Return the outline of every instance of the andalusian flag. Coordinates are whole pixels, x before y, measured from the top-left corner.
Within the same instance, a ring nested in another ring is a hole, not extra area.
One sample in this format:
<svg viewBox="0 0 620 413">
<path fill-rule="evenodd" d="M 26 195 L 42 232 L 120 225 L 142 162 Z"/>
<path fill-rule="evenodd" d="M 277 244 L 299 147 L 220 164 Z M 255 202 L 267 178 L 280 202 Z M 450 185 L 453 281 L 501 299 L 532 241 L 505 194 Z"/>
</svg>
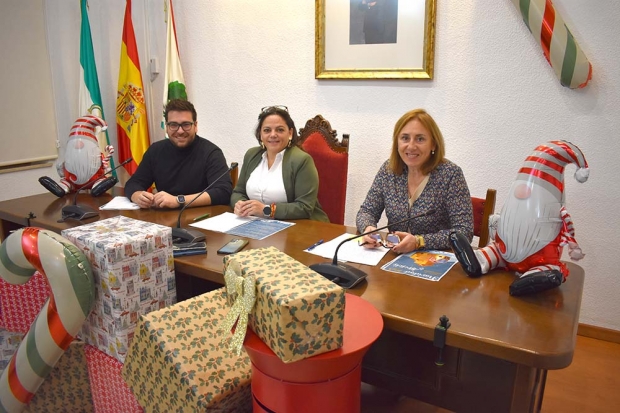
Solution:
<svg viewBox="0 0 620 413">
<path fill-rule="evenodd" d="M 90 27 L 87 9 L 87 0 L 80 0 L 81 14 L 80 58 L 80 78 L 81 80 L 79 90 L 79 112 L 80 116 L 91 114 L 105 120 L 95 60 Z M 103 153 L 110 141 L 107 131 L 99 132 L 97 137 L 100 149 Z M 110 167 L 114 168 L 113 158 L 110 158 Z M 117 171 L 113 171 L 114 177 Z"/>
<path fill-rule="evenodd" d="M 131 16 L 131 0 L 127 0 L 125 12 L 122 39 L 118 88 L 116 106 L 117 129 L 119 152 L 118 158 L 121 162 L 132 156 L 133 160 L 124 167 L 130 175 L 134 173 L 150 143 L 149 137 L 147 113 L 138 53 Z"/>
<path fill-rule="evenodd" d="M 187 99 L 186 90 L 179 56 L 178 45 L 176 35 L 176 29 L 172 4 L 172 0 L 166 0 L 167 8 L 166 12 L 167 32 L 166 57 L 166 65 L 165 70 L 163 102 L 161 127 L 165 130 L 165 120 L 163 117 L 166 105 L 171 99 Z"/>
</svg>

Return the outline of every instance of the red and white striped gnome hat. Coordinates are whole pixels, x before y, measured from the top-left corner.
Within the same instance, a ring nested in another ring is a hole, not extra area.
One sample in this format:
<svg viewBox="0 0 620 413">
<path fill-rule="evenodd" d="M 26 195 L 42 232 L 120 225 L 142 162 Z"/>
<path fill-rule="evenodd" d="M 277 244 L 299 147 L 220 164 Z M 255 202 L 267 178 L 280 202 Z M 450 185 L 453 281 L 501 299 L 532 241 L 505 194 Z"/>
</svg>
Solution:
<svg viewBox="0 0 620 413">
<path fill-rule="evenodd" d="M 564 185 L 564 169 L 566 165 L 572 163 L 578 167 L 573 177 L 579 182 L 583 183 L 587 181 L 589 174 L 588 164 L 582 151 L 575 145 L 567 141 L 562 140 L 560 141 L 551 141 L 539 146 L 535 149 L 533 154 L 527 157 L 523 166 L 518 173 L 517 180 L 523 180 L 545 187 L 550 193 L 555 194 L 559 201 L 563 201 Z"/>
<path fill-rule="evenodd" d="M 69 138 L 78 135 L 88 138 L 92 139 L 96 142 L 98 142 L 98 139 L 95 133 L 96 131 L 96 127 L 100 127 L 102 131 L 106 130 L 108 126 L 106 122 L 102 119 L 94 115 L 86 115 L 77 119 L 74 123 L 69 134 Z"/>
</svg>

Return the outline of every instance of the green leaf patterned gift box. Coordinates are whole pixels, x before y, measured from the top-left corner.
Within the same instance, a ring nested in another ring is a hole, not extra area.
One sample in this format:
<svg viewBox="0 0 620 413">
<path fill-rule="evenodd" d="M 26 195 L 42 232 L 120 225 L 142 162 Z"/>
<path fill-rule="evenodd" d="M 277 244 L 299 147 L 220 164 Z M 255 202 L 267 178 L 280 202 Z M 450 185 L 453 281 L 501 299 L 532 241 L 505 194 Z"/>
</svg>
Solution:
<svg viewBox="0 0 620 413">
<path fill-rule="evenodd" d="M 49 375 L 41 385 L 34 396 L 24 410 L 25 413 L 41 413 L 70 411 L 77 413 L 90 413 L 94 410 L 86 358 L 84 352 L 85 343 L 75 340 L 61 357 Z"/>
<path fill-rule="evenodd" d="M 231 353 L 222 338 L 226 336 L 222 328 L 222 322 L 228 310 L 225 287 L 165 308 L 141 316 L 121 373 L 142 407 L 148 412 L 188 412 L 193 411 L 248 412 L 252 410 L 251 389 L 251 363 L 244 350 L 240 356 Z"/>
<path fill-rule="evenodd" d="M 237 294 L 229 279 L 251 277 L 255 279 L 256 297 L 254 305 L 249 315 L 248 325 L 270 348 L 286 364 L 340 348 L 343 344 L 345 293 L 343 289 L 289 256 L 273 247 L 243 251 L 224 258 L 224 269 L 229 295 L 229 304 L 233 306 L 236 299 L 244 294 Z"/>
</svg>

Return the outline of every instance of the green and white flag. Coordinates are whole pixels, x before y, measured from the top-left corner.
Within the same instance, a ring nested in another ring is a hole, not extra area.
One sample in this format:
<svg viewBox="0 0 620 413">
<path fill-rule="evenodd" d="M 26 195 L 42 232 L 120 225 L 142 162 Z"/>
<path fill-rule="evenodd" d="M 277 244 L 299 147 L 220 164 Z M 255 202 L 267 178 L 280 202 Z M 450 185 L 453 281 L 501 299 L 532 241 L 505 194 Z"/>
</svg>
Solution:
<svg viewBox="0 0 620 413">
<path fill-rule="evenodd" d="M 94 54 L 89 20 L 87 10 L 87 0 L 80 0 L 81 14 L 80 56 L 80 80 L 78 109 L 81 116 L 89 114 L 92 114 L 105 120 Z M 110 144 L 109 138 L 107 130 L 98 132 L 98 143 L 101 151 L 104 152 L 106 146 Z M 112 157 L 110 157 L 110 168 L 114 168 L 114 162 Z M 116 177 L 116 170 L 111 173 Z"/>
<path fill-rule="evenodd" d="M 166 0 L 166 11 L 167 32 L 166 55 L 166 63 L 165 72 L 161 127 L 165 130 L 165 120 L 163 116 L 166 104 L 172 99 L 187 99 L 187 95 L 179 55 L 173 9 L 172 4 L 172 0 Z"/>
</svg>

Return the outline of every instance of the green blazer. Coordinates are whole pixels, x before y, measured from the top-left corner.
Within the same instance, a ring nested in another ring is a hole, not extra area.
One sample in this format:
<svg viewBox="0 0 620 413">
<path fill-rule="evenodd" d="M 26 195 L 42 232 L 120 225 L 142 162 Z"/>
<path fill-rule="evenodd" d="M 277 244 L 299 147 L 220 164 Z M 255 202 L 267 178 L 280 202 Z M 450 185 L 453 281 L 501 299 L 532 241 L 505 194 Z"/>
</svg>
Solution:
<svg viewBox="0 0 620 413">
<path fill-rule="evenodd" d="M 276 203 L 275 219 L 308 219 L 329 222 L 327 215 L 322 209 L 317 198 L 319 182 L 318 173 L 311 156 L 296 146 L 292 146 L 285 151 L 282 162 L 282 176 L 287 198 L 287 203 Z M 247 200 L 246 185 L 250 175 L 262 161 L 262 155 L 265 150 L 260 147 L 253 147 L 246 152 L 237 184 L 233 191 L 230 202 L 232 208 L 240 200 Z"/>
</svg>

